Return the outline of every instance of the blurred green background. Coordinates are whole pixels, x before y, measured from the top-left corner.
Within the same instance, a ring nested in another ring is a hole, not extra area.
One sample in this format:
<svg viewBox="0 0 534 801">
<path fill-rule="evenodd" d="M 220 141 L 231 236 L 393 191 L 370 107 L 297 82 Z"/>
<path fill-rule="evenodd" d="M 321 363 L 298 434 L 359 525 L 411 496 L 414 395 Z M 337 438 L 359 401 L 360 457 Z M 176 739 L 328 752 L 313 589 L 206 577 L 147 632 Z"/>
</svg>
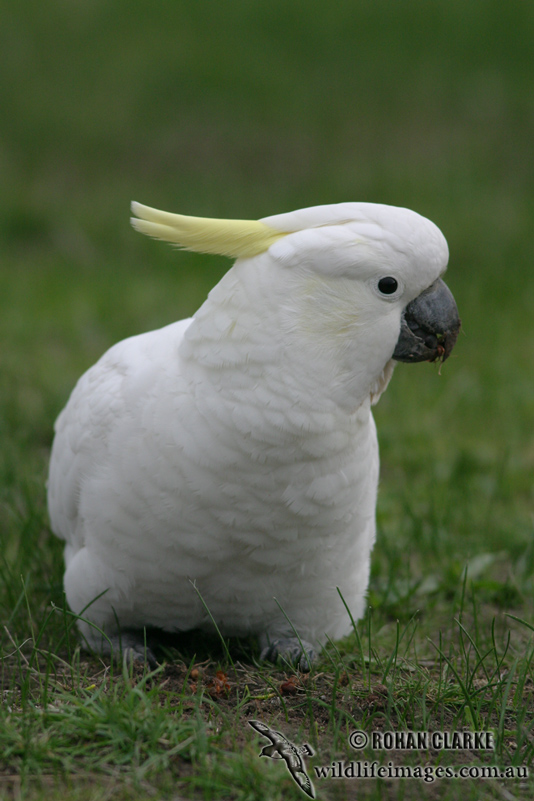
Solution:
<svg viewBox="0 0 534 801">
<path fill-rule="evenodd" d="M 531 589 L 534 443 L 532 234 L 534 214 L 534 4 L 520 0 L 341 0 L 337 2 L 292 0 L 165 1 L 156 3 L 93 0 L 3 1 L 0 30 L 0 371 L 0 526 L 8 544 L 4 551 L 17 574 L 18 537 L 27 535 L 31 519 L 42 532 L 44 516 L 44 481 L 54 419 L 80 374 L 116 340 L 190 315 L 230 264 L 227 260 L 178 252 L 133 233 L 128 221 L 130 199 L 185 214 L 256 218 L 314 204 L 364 200 L 411 207 L 438 223 L 449 241 L 451 257 L 447 280 L 457 299 L 465 330 L 439 377 L 436 365 L 400 366 L 376 412 L 382 457 L 378 544 L 373 569 L 374 598 L 402 597 L 402 580 L 415 581 L 433 571 L 440 582 L 456 582 L 466 559 L 485 553 L 499 554 L 499 582 L 513 588 L 516 603 L 525 602 Z M 60 546 L 45 533 L 36 537 L 45 582 L 61 580 Z"/>
</svg>

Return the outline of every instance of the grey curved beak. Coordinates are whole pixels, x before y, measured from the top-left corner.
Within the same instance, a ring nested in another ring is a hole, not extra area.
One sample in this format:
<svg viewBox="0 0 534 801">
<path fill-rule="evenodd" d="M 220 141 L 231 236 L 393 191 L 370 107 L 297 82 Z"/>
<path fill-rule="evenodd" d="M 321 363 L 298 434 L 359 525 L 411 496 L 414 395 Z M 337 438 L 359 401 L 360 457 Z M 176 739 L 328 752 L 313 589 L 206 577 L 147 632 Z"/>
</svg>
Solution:
<svg viewBox="0 0 534 801">
<path fill-rule="evenodd" d="M 439 279 L 407 305 L 402 316 L 400 334 L 392 358 L 402 362 L 410 362 L 446 360 L 450 354 L 456 342 L 461 324 L 456 303 L 450 290 L 442 279 Z"/>
</svg>

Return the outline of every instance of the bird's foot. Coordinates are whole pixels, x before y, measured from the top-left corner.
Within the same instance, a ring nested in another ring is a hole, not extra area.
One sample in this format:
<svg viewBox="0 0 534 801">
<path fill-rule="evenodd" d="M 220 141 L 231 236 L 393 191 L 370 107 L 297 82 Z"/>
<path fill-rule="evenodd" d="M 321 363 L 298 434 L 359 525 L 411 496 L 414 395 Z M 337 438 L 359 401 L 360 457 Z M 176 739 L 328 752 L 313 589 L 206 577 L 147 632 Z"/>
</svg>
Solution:
<svg viewBox="0 0 534 801">
<path fill-rule="evenodd" d="M 151 669 L 155 669 L 158 665 L 157 661 L 151 649 L 146 642 L 144 631 L 124 631 L 119 634 L 116 634 L 109 637 L 113 657 L 120 664 L 127 663 L 147 664 Z"/>
<path fill-rule="evenodd" d="M 275 663 L 279 660 L 286 661 L 303 672 L 309 672 L 312 664 L 316 660 L 316 655 L 313 646 L 307 642 L 294 637 L 288 637 L 286 638 L 278 638 L 270 642 L 261 650 L 260 659 L 269 661 Z"/>
</svg>

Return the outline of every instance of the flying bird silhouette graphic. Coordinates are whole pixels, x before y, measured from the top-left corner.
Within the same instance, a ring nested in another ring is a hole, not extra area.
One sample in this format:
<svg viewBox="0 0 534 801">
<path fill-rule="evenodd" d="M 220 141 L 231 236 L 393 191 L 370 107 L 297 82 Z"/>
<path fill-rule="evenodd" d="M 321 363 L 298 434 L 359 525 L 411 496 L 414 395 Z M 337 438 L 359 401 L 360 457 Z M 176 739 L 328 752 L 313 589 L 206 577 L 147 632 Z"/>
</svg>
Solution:
<svg viewBox="0 0 534 801">
<path fill-rule="evenodd" d="M 315 798 L 315 791 L 312 783 L 305 769 L 303 756 L 313 756 L 314 752 L 308 744 L 297 747 L 280 732 L 274 730 L 262 722 L 255 720 L 248 720 L 249 725 L 263 736 L 271 741 L 271 745 L 264 746 L 259 756 L 265 756 L 274 759 L 283 759 L 292 777 L 303 792 L 313 799 Z"/>
</svg>

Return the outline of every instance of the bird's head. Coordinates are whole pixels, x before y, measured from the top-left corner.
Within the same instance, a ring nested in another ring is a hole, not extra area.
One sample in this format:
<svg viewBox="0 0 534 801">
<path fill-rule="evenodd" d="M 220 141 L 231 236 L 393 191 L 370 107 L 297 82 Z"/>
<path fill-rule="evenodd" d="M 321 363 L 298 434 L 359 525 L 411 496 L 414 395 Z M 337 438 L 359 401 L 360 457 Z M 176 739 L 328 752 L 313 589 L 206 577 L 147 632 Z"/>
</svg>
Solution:
<svg viewBox="0 0 534 801">
<path fill-rule="evenodd" d="M 325 318 L 321 308 L 325 305 L 329 324 L 338 322 L 340 331 L 352 323 L 356 327 L 364 325 L 368 331 L 378 322 L 380 329 L 380 339 L 394 360 L 408 362 L 446 360 L 454 346 L 460 329 L 460 321 L 456 304 L 451 292 L 440 277 L 448 264 L 448 247 L 443 234 L 431 221 L 408 209 L 369 203 L 344 203 L 331 206 L 316 207 L 265 219 L 264 223 L 282 230 L 287 230 L 289 235 L 270 246 L 270 255 L 289 267 L 315 275 L 323 290 L 310 293 L 310 317 L 316 326 Z M 302 230 L 292 233 L 288 231 L 298 220 Z M 334 308 L 325 299 L 338 294 Z"/>
<path fill-rule="evenodd" d="M 278 319 L 273 323 L 301 354 L 306 354 L 315 366 L 324 363 L 323 380 L 342 385 L 342 393 L 354 396 L 363 387 L 377 396 L 384 389 L 391 371 L 386 369 L 391 360 L 408 362 L 446 360 L 454 346 L 460 327 L 458 312 L 453 296 L 441 277 L 448 263 L 448 247 L 443 234 L 431 221 L 408 209 L 372 203 L 343 203 L 308 208 L 255 221 L 216 220 L 175 215 L 134 204 L 132 208 L 138 219 L 131 220 L 136 229 L 188 249 L 238 257 L 236 269 L 246 276 L 248 299 L 254 294 L 254 276 L 258 289 L 257 305 L 276 307 Z"/>
</svg>

